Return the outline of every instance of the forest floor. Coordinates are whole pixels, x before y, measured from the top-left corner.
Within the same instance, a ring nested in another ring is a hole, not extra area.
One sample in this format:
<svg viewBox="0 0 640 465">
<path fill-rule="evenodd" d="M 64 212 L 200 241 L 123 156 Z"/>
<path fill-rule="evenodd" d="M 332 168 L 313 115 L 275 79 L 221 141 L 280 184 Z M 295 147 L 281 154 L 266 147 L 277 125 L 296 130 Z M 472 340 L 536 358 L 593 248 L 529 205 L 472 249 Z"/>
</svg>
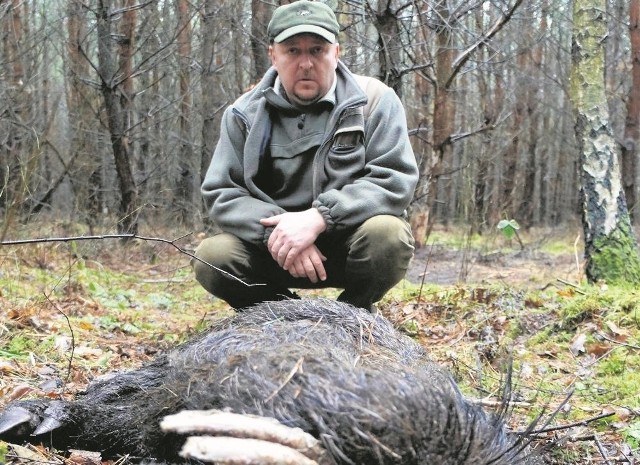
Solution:
<svg viewBox="0 0 640 465">
<path fill-rule="evenodd" d="M 436 361 L 448 367 L 467 396 L 493 410 L 501 404 L 504 381 L 509 365 L 514 369 L 509 425 L 515 431 L 523 431 L 540 416 L 533 445 L 543 450 L 544 464 L 594 464 L 635 463 L 640 457 L 640 317 L 640 294 L 638 290 L 585 285 L 582 274 L 582 244 L 576 227 L 560 231 L 532 231 L 522 236 L 522 245 L 497 234 L 468 237 L 455 230 L 437 229 L 425 247 L 417 250 L 406 280 L 393 289 L 378 307 L 397 327 L 422 343 Z M 98 375 L 111 371 L 139 366 L 161 351 L 206 328 L 211 321 L 233 312 L 223 303 L 209 296 L 193 281 L 188 256 L 162 241 L 137 241 L 124 247 L 113 239 L 0 246 L 0 409 L 13 399 L 42 396 L 70 398 Z M 24 448 L 0 443 L 0 462 L 21 463 L 36 460 L 52 463 L 79 462 L 44 448 Z M 179 246 L 190 251 L 199 238 L 182 239 Z M 39 231 L 49 237 L 70 236 L 66 231 Z M 304 296 L 334 296 L 331 291 L 305 292 Z M 36 236 L 33 230 L 14 235 L 13 239 Z"/>
</svg>

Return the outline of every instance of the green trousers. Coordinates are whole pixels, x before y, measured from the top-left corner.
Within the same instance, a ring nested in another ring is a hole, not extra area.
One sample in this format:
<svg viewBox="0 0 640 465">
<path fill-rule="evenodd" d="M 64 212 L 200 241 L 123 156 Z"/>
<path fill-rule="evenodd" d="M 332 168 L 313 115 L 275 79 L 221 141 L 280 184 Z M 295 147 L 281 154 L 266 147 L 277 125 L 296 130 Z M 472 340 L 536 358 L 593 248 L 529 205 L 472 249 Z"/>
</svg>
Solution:
<svg viewBox="0 0 640 465">
<path fill-rule="evenodd" d="M 327 274 L 327 281 L 313 283 L 306 278 L 294 278 L 275 262 L 265 247 L 246 242 L 229 233 L 222 233 L 206 239 L 196 248 L 195 255 L 199 260 L 192 261 L 197 281 L 209 292 L 238 310 L 264 301 L 297 298 L 290 288 L 306 289 L 331 287 L 344 289 L 337 299 L 368 310 L 404 277 L 413 254 L 414 242 L 409 225 L 402 218 L 386 215 L 380 215 L 371 218 L 352 231 L 323 234 L 316 240 L 316 245 L 327 259 L 324 263 Z"/>
</svg>

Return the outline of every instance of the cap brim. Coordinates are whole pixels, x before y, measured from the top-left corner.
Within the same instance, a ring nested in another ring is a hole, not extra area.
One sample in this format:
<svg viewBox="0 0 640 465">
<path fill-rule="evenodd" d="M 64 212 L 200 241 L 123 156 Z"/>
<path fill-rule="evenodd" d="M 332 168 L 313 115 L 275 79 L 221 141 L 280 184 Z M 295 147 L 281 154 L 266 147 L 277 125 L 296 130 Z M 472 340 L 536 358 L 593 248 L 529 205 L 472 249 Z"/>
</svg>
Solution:
<svg viewBox="0 0 640 465">
<path fill-rule="evenodd" d="M 332 33 L 325 29 L 319 26 L 311 25 L 298 25 L 285 30 L 279 34 L 274 38 L 274 42 L 279 43 L 295 35 L 306 33 L 310 33 L 321 36 L 324 39 L 331 43 L 336 43 L 336 36 Z"/>
</svg>

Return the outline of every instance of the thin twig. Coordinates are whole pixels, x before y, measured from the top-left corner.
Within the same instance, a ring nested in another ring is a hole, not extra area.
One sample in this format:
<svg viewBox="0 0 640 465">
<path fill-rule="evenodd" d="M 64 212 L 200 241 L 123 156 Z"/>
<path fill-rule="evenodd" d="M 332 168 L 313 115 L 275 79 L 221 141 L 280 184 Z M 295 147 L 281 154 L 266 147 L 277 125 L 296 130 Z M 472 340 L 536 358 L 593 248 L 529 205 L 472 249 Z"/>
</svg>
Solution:
<svg viewBox="0 0 640 465">
<path fill-rule="evenodd" d="M 637 350 L 640 350 L 640 346 L 638 346 L 618 341 L 615 340 L 610 338 L 603 333 L 599 332 L 597 332 L 598 335 L 604 339 L 614 344 L 630 348 Z"/>
<path fill-rule="evenodd" d="M 522 401 L 496 400 L 488 399 L 478 399 L 468 398 L 468 400 L 475 404 L 485 407 L 490 408 L 502 407 L 506 405 L 512 407 L 529 408 L 533 406 L 532 402 Z"/>
<path fill-rule="evenodd" d="M 583 368 L 588 368 L 598 363 L 607 357 L 619 347 L 613 347 L 608 350 L 603 354 L 590 362 L 583 365 Z"/>
<path fill-rule="evenodd" d="M 578 254 L 577 245 L 580 238 L 580 234 L 578 234 L 574 242 L 574 253 L 576 261 L 576 266 L 577 278 L 581 277 L 580 276 L 580 262 Z"/>
<path fill-rule="evenodd" d="M 608 456 L 601 443 L 598 437 L 594 434 L 594 435 L 593 439 L 603 459 L 607 465 L 611 465 L 611 463 L 608 458 Z"/>
<path fill-rule="evenodd" d="M 543 426 L 539 431 L 545 431 L 545 430 L 562 410 L 569 401 L 572 396 L 573 396 L 574 390 L 571 390 L 565 397 L 560 404 L 545 421 Z M 526 432 L 521 432 L 521 434 L 534 435 L 537 430 L 531 428 L 527 428 Z"/>
<path fill-rule="evenodd" d="M 453 62 L 452 65 L 453 70 L 443 88 L 448 89 L 456 76 L 470 58 L 473 52 L 487 45 L 490 40 L 506 25 L 522 2 L 522 0 L 516 0 L 513 6 L 497 20 L 484 36 L 483 36 L 459 55 Z"/>
<path fill-rule="evenodd" d="M 579 287 L 579 286 L 573 283 L 567 281 L 560 278 L 557 278 L 557 281 L 561 282 L 561 283 L 574 288 L 579 294 L 586 295 L 586 292 L 582 291 Z"/>
<path fill-rule="evenodd" d="M 44 295 L 47 300 L 65 319 L 70 332 L 71 340 L 71 351 L 67 367 L 67 372 L 62 389 L 63 394 L 70 379 L 71 375 L 72 365 L 74 357 L 75 347 L 75 337 L 71 322 L 68 317 L 62 309 L 54 302 L 50 298 L 46 293 Z"/>
<path fill-rule="evenodd" d="M 433 251 L 434 245 L 432 242 L 428 255 L 427 253 L 427 258 L 425 261 L 424 270 L 422 274 L 421 275 L 421 281 L 419 289 L 419 292 L 416 301 L 417 304 L 421 303 L 422 297 L 422 293 L 425 283 L 427 271 L 427 269 L 430 263 Z"/>
<path fill-rule="evenodd" d="M 551 427 L 546 427 L 536 430 L 530 432 L 531 435 L 535 435 L 545 433 L 570 429 L 577 426 L 586 426 L 590 423 L 606 418 L 610 417 L 615 415 L 615 412 L 610 412 L 608 413 L 604 413 L 591 418 L 563 425 Z"/>
<path fill-rule="evenodd" d="M 115 461 L 113 465 L 124 465 L 128 463 L 130 459 L 129 454 L 126 454 L 124 455 Z"/>
<path fill-rule="evenodd" d="M 262 283 L 250 284 L 245 282 L 232 274 L 213 265 L 205 261 L 177 245 L 176 242 L 193 233 L 187 233 L 173 240 L 161 238 L 143 236 L 136 234 L 110 234 L 83 236 L 45 238 L 16 240 L 0 242 L 0 246 L 9 245 L 20 245 L 55 242 L 66 242 L 90 240 L 123 239 L 136 239 L 145 241 L 166 243 L 175 248 L 180 252 L 216 270 L 230 278 L 235 280 L 248 287 L 261 286 L 266 285 Z"/>
</svg>

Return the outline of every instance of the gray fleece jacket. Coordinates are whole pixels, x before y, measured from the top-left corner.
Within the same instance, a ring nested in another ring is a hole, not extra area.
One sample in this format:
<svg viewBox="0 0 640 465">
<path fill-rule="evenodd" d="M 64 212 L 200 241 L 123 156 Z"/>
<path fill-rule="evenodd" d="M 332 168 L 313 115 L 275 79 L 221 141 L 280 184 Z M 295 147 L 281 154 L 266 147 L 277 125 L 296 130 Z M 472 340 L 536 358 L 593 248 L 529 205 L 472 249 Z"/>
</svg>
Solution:
<svg viewBox="0 0 640 465">
<path fill-rule="evenodd" d="M 264 177 L 265 157 L 270 157 L 272 128 L 270 113 L 276 111 L 266 97 L 272 91 L 278 73 L 272 67 L 258 85 L 225 110 L 222 120 L 220 137 L 202 186 L 202 192 L 211 218 L 222 230 L 257 245 L 265 244 L 271 231 L 260 224 L 260 219 L 289 211 L 297 211 L 314 207 L 318 209 L 328 225 L 324 234 L 356 227 L 371 217 L 383 214 L 402 216 L 412 198 L 418 178 L 418 168 L 409 140 L 403 106 L 394 91 L 376 79 L 352 74 L 340 61 L 337 69 L 336 102 L 330 112 L 324 133 L 317 141 L 319 145 L 299 155 L 313 157 L 307 165 L 312 172 L 299 187 L 302 204 L 285 209 L 266 192 L 260 179 Z"/>
</svg>

